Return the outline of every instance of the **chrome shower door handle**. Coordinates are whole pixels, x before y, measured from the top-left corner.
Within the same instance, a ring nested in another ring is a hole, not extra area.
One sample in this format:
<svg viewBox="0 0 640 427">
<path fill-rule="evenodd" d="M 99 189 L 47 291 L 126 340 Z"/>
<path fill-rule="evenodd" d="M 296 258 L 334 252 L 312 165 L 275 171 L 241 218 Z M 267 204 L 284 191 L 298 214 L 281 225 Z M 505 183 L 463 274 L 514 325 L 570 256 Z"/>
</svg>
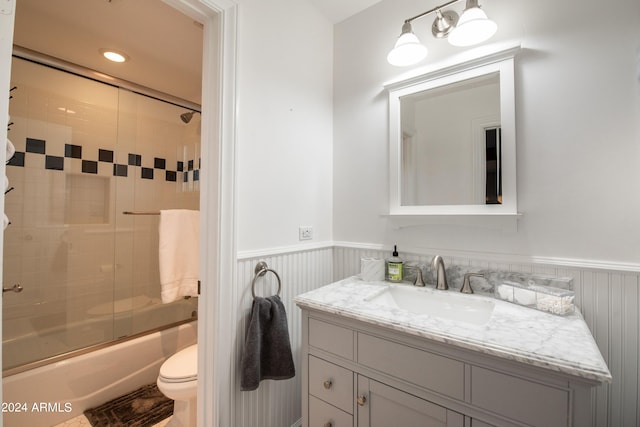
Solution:
<svg viewBox="0 0 640 427">
<path fill-rule="evenodd" d="M 12 291 L 13 292 L 18 293 L 22 292 L 23 288 L 20 284 L 14 284 L 11 288 L 7 288 L 3 287 L 2 292 L 3 290 L 3 293 Z"/>
</svg>

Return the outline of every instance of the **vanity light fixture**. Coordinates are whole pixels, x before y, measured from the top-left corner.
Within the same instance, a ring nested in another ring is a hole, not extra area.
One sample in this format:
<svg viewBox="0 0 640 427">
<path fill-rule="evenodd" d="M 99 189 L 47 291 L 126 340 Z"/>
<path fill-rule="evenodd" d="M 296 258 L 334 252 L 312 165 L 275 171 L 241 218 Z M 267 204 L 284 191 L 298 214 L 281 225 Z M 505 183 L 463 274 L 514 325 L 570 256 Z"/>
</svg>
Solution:
<svg viewBox="0 0 640 427">
<path fill-rule="evenodd" d="M 443 11 L 442 9 L 462 0 L 452 0 L 446 3 L 415 16 L 405 20 L 402 29 L 401 34 L 398 38 L 394 47 L 387 57 L 389 63 L 396 66 L 406 66 L 415 64 L 425 58 L 427 54 L 427 48 L 419 40 L 412 30 L 411 23 L 414 20 L 435 12 L 436 17 L 432 25 L 432 33 L 435 38 L 448 38 L 451 45 L 458 46 L 468 46 L 484 42 L 496 33 L 497 27 L 496 23 L 488 18 L 486 14 L 481 10 L 477 0 L 466 0 L 466 6 L 460 18 L 455 11 Z"/>
</svg>

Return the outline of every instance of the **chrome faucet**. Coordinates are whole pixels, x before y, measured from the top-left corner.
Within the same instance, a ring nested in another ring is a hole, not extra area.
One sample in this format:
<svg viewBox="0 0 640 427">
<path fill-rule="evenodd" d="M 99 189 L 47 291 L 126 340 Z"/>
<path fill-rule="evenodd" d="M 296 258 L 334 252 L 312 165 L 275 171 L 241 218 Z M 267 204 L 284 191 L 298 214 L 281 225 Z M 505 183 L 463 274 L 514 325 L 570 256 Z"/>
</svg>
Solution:
<svg viewBox="0 0 640 427">
<path fill-rule="evenodd" d="M 432 261 L 432 267 L 436 272 L 436 289 L 441 290 L 447 290 L 449 287 L 447 282 L 445 268 L 443 258 L 439 255 L 435 255 Z"/>
</svg>

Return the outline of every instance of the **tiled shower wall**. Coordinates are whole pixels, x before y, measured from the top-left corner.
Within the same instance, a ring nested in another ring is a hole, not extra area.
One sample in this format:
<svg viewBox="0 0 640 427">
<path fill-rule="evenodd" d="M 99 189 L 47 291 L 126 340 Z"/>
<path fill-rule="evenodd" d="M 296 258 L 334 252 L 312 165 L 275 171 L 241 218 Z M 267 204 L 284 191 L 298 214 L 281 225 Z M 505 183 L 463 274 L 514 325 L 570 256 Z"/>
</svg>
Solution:
<svg viewBox="0 0 640 427">
<path fill-rule="evenodd" d="M 11 223 L 5 231 L 3 283 L 20 283 L 25 290 L 19 294 L 5 294 L 3 301 L 3 341 L 7 344 L 33 336 L 38 349 L 30 348 L 30 358 L 40 358 L 157 327 L 123 316 L 129 311 L 159 303 L 158 244 L 158 216 L 123 215 L 123 211 L 154 211 L 173 208 L 199 209 L 199 115 L 187 126 L 179 118 L 186 109 L 14 57 L 12 64 L 12 85 L 16 86 L 9 104 L 12 125 L 8 134 L 17 151 L 6 168 L 11 190 L 5 197 L 5 211 Z M 12 345 L 5 345 L 5 366 L 20 364 L 11 354 Z M 177 317 L 169 322 L 182 320 L 188 309 L 176 311 Z M 24 343 L 16 343 L 15 349 L 25 349 Z M 36 339 L 54 333 L 56 338 Z M 26 352 L 16 350 L 16 358 Z"/>
<path fill-rule="evenodd" d="M 568 262 L 524 262 L 508 256 L 493 261 L 467 256 L 445 256 L 445 263 L 471 269 L 484 269 L 572 277 L 577 296 L 577 302 L 612 373 L 613 383 L 600 386 L 594 389 L 592 398 L 594 403 L 593 426 L 623 427 L 640 425 L 639 389 L 640 381 L 640 350 L 639 345 L 640 323 L 640 272 L 622 269 L 589 267 L 586 263 L 579 267 L 570 266 Z M 263 258 L 282 276 L 283 286 L 282 296 L 287 312 L 294 359 L 299 363 L 301 339 L 299 310 L 291 300 L 293 296 L 360 272 L 360 257 L 386 258 L 388 250 L 368 249 L 362 245 L 339 244 L 325 248 L 259 257 L 242 257 L 237 264 L 237 292 L 234 301 L 236 321 L 230 326 L 236 330 L 234 343 L 236 382 L 233 391 L 236 422 L 237 427 L 271 427 L 294 426 L 300 417 L 300 391 L 299 364 L 296 378 L 285 381 L 263 381 L 257 391 L 240 393 L 238 368 L 251 305 L 251 284 L 255 264 Z M 405 261 L 428 265 L 433 254 L 402 253 Z M 270 289 L 257 287 L 256 294 L 265 295 L 275 292 L 275 281 Z"/>
</svg>

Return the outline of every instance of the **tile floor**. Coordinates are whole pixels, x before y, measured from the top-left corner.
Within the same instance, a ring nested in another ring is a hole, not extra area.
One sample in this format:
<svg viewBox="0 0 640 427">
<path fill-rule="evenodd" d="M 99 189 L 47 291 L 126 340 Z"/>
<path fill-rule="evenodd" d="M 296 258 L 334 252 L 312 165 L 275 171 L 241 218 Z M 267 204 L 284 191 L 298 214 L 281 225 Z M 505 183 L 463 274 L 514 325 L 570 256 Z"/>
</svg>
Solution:
<svg viewBox="0 0 640 427">
<path fill-rule="evenodd" d="M 87 419 L 83 414 L 72 419 L 62 423 L 53 427 L 91 427 L 91 425 Z M 170 417 L 153 426 L 154 427 L 163 427 L 169 422 L 171 418 Z"/>
</svg>

